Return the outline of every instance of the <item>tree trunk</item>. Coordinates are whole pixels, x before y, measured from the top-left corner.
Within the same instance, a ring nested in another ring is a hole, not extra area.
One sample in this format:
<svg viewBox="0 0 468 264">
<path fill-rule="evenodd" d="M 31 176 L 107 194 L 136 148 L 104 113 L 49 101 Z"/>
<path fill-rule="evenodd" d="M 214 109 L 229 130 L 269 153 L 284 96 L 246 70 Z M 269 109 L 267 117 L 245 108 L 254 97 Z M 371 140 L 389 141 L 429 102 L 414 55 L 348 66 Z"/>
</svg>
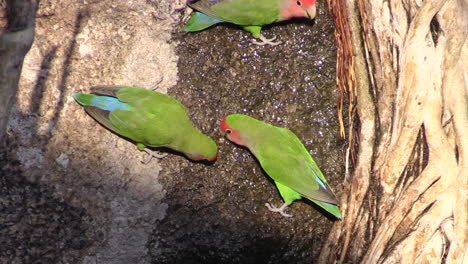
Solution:
<svg viewBox="0 0 468 264">
<path fill-rule="evenodd" d="M 3 31 L 0 37 L 0 146 L 4 143 L 6 128 L 11 108 L 16 96 L 17 87 L 20 76 L 24 58 L 26 54 L 30 49 L 34 39 L 35 25 L 35 21 L 37 6 L 37 0 L 6 0 L 6 16 L 8 21 L 8 25 Z"/>
<path fill-rule="evenodd" d="M 349 263 L 468 263 L 468 47 L 467 43 L 468 19 L 468 3 L 463 0 L 444 0 L 422 1 L 406 0 L 384 1 L 358 0 L 329 0 L 329 6 L 334 16 L 337 28 L 338 60 L 338 84 L 348 94 L 350 106 L 349 153 L 352 158 L 356 154 L 355 162 L 350 161 L 352 172 L 341 200 L 341 207 L 344 212 L 344 220 L 336 222 L 321 253 L 319 263 L 334 263 L 338 261 Z"/>
</svg>

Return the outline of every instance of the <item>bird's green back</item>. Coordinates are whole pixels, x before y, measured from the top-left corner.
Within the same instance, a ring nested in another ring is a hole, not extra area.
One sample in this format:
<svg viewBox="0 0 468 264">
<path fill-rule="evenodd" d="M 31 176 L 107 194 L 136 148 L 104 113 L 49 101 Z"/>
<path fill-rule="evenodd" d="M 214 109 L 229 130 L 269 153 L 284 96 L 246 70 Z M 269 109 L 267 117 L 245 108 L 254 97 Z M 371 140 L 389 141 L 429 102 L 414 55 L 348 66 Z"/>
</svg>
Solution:
<svg viewBox="0 0 468 264">
<path fill-rule="evenodd" d="M 259 26 L 273 23 L 280 18 L 279 0 L 231 0 L 217 1 L 201 0 L 189 5 L 209 16 L 223 21 L 245 26 Z"/>
<path fill-rule="evenodd" d="M 190 132 L 194 128 L 187 116 L 185 107 L 172 97 L 144 89 L 128 88 L 122 88 L 117 93 L 117 98 L 121 101 L 132 105 L 132 111 L 117 110 L 110 113 L 109 119 L 118 132 L 123 135 L 147 146 L 158 147 L 162 146 L 173 147 L 172 144 L 177 144 L 172 139 L 178 138 L 184 133 Z"/>
</svg>

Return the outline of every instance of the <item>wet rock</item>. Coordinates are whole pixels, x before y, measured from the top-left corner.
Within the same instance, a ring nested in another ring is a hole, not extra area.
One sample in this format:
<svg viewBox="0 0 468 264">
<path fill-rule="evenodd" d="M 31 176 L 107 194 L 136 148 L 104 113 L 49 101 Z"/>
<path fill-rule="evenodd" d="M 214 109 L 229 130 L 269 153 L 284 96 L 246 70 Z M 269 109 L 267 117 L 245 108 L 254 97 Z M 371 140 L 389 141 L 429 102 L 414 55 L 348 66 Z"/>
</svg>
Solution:
<svg viewBox="0 0 468 264">
<path fill-rule="evenodd" d="M 343 143 L 339 136 L 335 106 L 338 92 L 335 86 L 335 53 L 332 23 L 325 10 L 324 3 L 319 3 L 319 13 L 315 23 L 299 21 L 269 27 L 264 31 L 267 38 L 275 35 L 284 43 L 276 47 L 259 47 L 251 44 L 251 36 L 235 27 L 220 25 L 205 31 L 190 34 L 182 32 L 180 20 L 187 13 L 180 0 L 86 1 L 47 1 L 40 1 L 36 27 L 36 39 L 25 61 L 16 104 L 12 111 L 9 127 L 10 148 L 1 160 L 6 177 L 0 178 L 1 201 L 0 221 L 0 263 L 30 263 L 36 259 L 42 263 L 216 263 L 276 263 L 281 262 L 310 263 L 316 256 L 333 223 L 326 214 L 307 201 L 295 202 L 287 211 L 295 216 L 287 219 L 268 211 L 264 204 L 268 202 L 279 205 L 282 201 L 275 187 L 249 152 L 222 139 L 219 129 L 219 119 L 230 113 L 245 113 L 279 126 L 288 127 L 300 137 L 312 154 L 336 192 L 340 193 L 343 175 L 342 158 Z M 87 115 L 70 95 L 75 92 L 87 92 L 92 85 L 112 85 L 127 84 L 159 89 L 172 95 L 186 105 L 195 124 L 219 143 L 220 153 L 218 161 L 211 165 L 191 162 L 179 155 L 171 154 L 159 162 L 141 163 L 143 155 L 133 143 L 106 130 Z"/>
<path fill-rule="evenodd" d="M 295 202 L 287 211 L 295 216 L 291 220 L 269 212 L 264 205 L 267 201 L 279 206 L 282 202 L 274 184 L 265 174 L 253 156 L 245 149 L 237 147 L 222 138 L 218 129 L 221 118 L 232 113 L 244 113 L 278 126 L 288 127 L 301 138 L 323 171 L 334 190 L 339 194 L 343 177 L 342 156 L 343 142 L 340 138 L 335 106 L 338 93 L 335 83 L 335 67 L 336 61 L 331 18 L 327 17 L 324 7 L 320 6 L 320 13 L 314 23 L 299 21 L 273 26 L 263 32 L 267 37 L 276 36 L 285 43 L 275 47 L 260 47 L 251 44 L 251 36 L 235 27 L 219 25 L 204 31 L 195 33 L 179 33 L 174 37 L 180 42 L 178 46 L 180 82 L 168 92 L 184 103 L 190 110 L 191 117 L 202 130 L 218 140 L 220 147 L 220 154 L 216 163 L 210 166 L 189 163 L 180 158 L 172 157 L 163 161 L 161 179 L 167 191 L 164 201 L 169 205 L 167 216 L 156 224 L 149 247 L 153 263 L 275 263 L 287 261 L 294 263 L 311 263 L 318 255 L 323 241 L 327 236 L 332 224 L 332 218 L 308 201 Z"/>
</svg>

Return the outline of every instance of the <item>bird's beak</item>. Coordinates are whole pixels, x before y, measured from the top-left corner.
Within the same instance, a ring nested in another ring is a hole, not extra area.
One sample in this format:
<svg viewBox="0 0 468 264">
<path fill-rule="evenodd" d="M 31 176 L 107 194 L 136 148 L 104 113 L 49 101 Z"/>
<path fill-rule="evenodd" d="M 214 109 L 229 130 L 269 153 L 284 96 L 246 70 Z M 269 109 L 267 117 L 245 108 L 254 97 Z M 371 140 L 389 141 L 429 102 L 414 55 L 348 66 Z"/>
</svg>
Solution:
<svg viewBox="0 0 468 264">
<path fill-rule="evenodd" d="M 314 19 L 316 15 L 316 5 L 314 5 L 306 9 L 305 10 L 306 14 L 309 19 Z"/>
</svg>

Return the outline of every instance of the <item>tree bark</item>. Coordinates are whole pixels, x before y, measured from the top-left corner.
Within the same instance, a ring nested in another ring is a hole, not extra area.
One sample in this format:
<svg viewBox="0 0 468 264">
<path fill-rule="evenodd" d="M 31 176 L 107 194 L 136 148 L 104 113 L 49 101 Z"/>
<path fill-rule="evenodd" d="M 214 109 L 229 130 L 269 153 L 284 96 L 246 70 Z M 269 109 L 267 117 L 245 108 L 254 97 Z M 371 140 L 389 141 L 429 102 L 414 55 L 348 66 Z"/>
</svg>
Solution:
<svg viewBox="0 0 468 264">
<path fill-rule="evenodd" d="M 332 263 L 339 261 L 349 263 L 468 263 L 468 47 L 467 43 L 468 27 L 468 3 L 463 0 L 442 0 L 426 1 L 404 0 L 391 1 L 349 0 L 329 0 L 329 5 L 337 23 L 337 40 L 339 65 L 347 65 L 338 77 L 338 85 L 348 93 L 350 108 L 349 151 L 351 156 L 356 152 L 356 162 L 348 165 L 354 167 L 341 201 L 344 214 L 343 220 L 336 222 L 321 253 L 319 263 Z M 356 137 L 358 141 L 357 148 L 353 148 Z"/>
<path fill-rule="evenodd" d="M 37 11 L 37 0 L 7 0 L 6 5 L 6 15 L 8 22 L 7 26 L 3 31 L 0 37 L 0 146 L 5 140 L 6 128 L 11 108 L 15 99 L 17 88 L 25 55 L 30 49 L 34 40 L 36 11 Z"/>
</svg>

